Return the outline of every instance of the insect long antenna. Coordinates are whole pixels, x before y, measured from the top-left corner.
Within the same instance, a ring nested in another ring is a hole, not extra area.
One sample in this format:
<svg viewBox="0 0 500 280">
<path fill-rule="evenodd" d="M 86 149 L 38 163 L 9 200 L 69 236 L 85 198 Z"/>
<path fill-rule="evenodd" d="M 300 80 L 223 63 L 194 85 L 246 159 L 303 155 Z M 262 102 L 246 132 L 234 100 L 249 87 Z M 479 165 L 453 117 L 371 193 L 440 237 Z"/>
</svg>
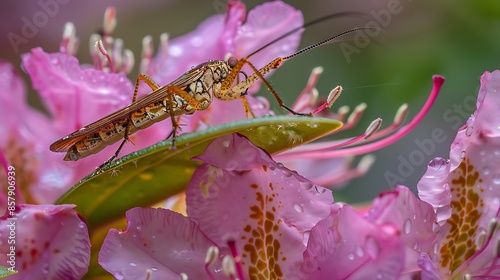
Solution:
<svg viewBox="0 0 500 280">
<path fill-rule="evenodd" d="M 340 33 L 333 36 L 324 40 L 308 46 L 298 51 L 293 54 L 288 56 L 282 57 L 283 60 L 287 60 L 299 55 L 308 51 L 326 44 L 337 42 L 340 37 L 347 34 L 363 30 L 376 30 L 376 28 L 372 27 L 357 27 L 359 28 L 354 28 Z M 345 40 L 344 38 L 342 41 Z"/>
<path fill-rule="evenodd" d="M 367 19 L 367 15 L 361 12 L 349 11 L 343 12 L 335 13 L 321 17 L 306 23 L 299 27 L 297 27 L 272 40 L 255 51 L 249 54 L 246 58 L 247 59 L 266 48 L 275 43 L 287 37 L 308 27 L 322 22 L 327 20 L 342 17 L 358 17 L 363 19 Z"/>
</svg>

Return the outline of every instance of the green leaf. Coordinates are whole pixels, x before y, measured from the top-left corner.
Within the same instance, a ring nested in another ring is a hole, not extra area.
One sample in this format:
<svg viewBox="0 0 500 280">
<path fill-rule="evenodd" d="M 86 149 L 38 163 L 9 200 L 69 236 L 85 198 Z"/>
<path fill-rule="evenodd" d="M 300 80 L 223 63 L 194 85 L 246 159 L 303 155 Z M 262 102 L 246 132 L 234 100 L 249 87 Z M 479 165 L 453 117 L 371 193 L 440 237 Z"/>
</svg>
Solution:
<svg viewBox="0 0 500 280">
<path fill-rule="evenodd" d="M 2 266 L 0 266 L 0 278 L 7 278 L 7 277 L 18 273 L 18 272 L 14 270 L 14 271 L 9 269 L 9 268 Z"/>
<path fill-rule="evenodd" d="M 237 132 L 247 137 L 256 145 L 271 153 L 276 153 L 316 139 L 341 127 L 341 123 L 335 120 L 322 118 L 278 116 L 249 119 L 213 127 L 203 131 L 182 135 L 176 138 L 176 149 L 171 148 L 171 140 L 166 140 L 118 159 L 108 166 L 99 174 L 91 174 L 83 179 L 58 199 L 57 204 L 76 204 L 76 209 L 86 220 L 91 230 L 113 220 L 121 218 L 128 209 L 139 206 L 145 207 L 150 206 L 184 190 L 199 162 L 190 160 L 194 156 L 202 153 L 211 140 L 222 135 Z"/>
</svg>

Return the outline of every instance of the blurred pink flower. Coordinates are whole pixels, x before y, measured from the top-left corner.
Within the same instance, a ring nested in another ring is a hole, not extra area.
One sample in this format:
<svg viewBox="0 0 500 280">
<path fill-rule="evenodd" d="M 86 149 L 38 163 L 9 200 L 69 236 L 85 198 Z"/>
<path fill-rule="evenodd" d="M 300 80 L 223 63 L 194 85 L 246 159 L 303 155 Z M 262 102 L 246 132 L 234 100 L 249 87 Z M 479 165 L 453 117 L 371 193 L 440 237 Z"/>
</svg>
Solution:
<svg viewBox="0 0 500 280">
<path fill-rule="evenodd" d="M 0 218 L 0 237 L 2 241 L 0 245 L 0 263 L 8 267 L 12 267 L 20 272 L 8 279 L 80 279 L 87 272 L 90 260 L 90 241 L 87 226 L 75 210 L 73 205 L 29 205 L 23 204 L 16 207 L 15 213 L 8 213 Z"/>
<path fill-rule="evenodd" d="M 476 111 L 459 130 L 450 150 L 450 159 L 437 158 L 431 161 L 425 174 L 418 185 L 419 197 L 434 206 L 441 228 L 436 250 L 427 255 L 422 256 L 420 261 L 423 271 L 429 276 L 422 279 L 439 279 L 439 276 L 448 279 L 498 279 L 500 272 L 500 234 L 499 230 L 500 208 L 500 120 L 497 113 L 500 106 L 500 70 L 485 72 L 481 78 L 481 86 L 479 91 Z"/>
<path fill-rule="evenodd" d="M 186 197 L 188 217 L 184 217 L 169 210 L 153 209 L 133 209 L 128 212 L 128 224 L 126 232 L 112 230 L 107 236 L 100 253 L 99 262 L 104 268 L 116 277 L 127 275 L 133 278 L 144 278 L 149 274 L 150 279 L 162 279 L 179 277 L 182 272 L 190 279 L 222 279 L 221 272 L 234 272 L 233 276 L 228 278 L 250 279 L 258 274 L 261 279 L 289 279 L 298 272 L 309 231 L 319 220 L 328 216 L 333 201 L 332 192 L 322 187 L 315 186 L 308 180 L 274 161 L 265 151 L 258 148 L 245 138 L 236 134 L 219 137 L 209 145 L 204 153 L 195 158 L 204 162 L 195 172 L 187 188 Z M 205 264 L 205 257 L 209 248 L 213 246 L 217 247 L 222 256 L 213 256 L 212 264 Z M 237 261 L 232 267 L 224 264 L 224 258 Z"/>
<path fill-rule="evenodd" d="M 25 101 L 25 88 L 8 64 L 2 64 L 0 70 L 2 82 L 0 93 L 2 112 L 24 117 L 12 118 L 0 125 L 0 147 L 8 160 L 19 169 L 18 180 L 27 191 L 22 191 L 28 203 L 51 203 L 71 186 L 109 158 L 116 149 L 116 145 L 90 157 L 74 162 L 62 162 L 62 156 L 48 151 L 48 146 L 57 139 L 129 104 L 133 93 L 133 84 L 124 73 L 131 70 L 133 58 L 129 51 L 123 48 L 123 41 L 111 37 L 110 33 L 114 28 L 114 9 L 109 9 L 105 16 L 105 31 L 102 36 L 94 35 L 91 40 L 102 39 L 109 50 L 109 61 L 101 58 L 97 50 L 92 51 L 93 65 L 81 65 L 73 55 L 77 49 L 78 42 L 73 25 L 67 24 L 59 53 L 47 53 L 38 47 L 22 57 L 24 67 L 50 114 L 51 118 L 29 108 Z M 165 84 L 180 76 L 193 66 L 211 59 L 223 59 L 226 54 L 240 55 L 251 51 L 254 46 L 259 46 L 295 27 L 301 26 L 303 22 L 301 13 L 285 3 L 278 1 L 264 4 L 252 10 L 246 23 L 242 24 L 245 18 L 245 6 L 240 1 L 231 1 L 226 16 L 216 15 L 201 23 L 196 30 L 186 35 L 170 41 L 163 40 L 157 55 L 153 59 L 150 47 L 151 41 L 145 40 L 145 52 L 140 63 L 146 72 L 161 84 Z M 240 100 L 229 102 L 216 100 L 209 109 L 190 116 L 184 116 L 181 121 L 182 131 L 186 133 L 223 123 L 246 118 Z M 134 134 L 131 138 L 135 145 L 125 145 L 122 155 L 151 145 L 166 138 L 169 132 L 170 122 L 165 122 Z M 281 41 L 273 48 L 268 48 L 255 56 L 254 64 L 260 66 L 276 56 L 291 54 L 299 44 L 300 32 Z M 249 96 L 249 101 L 257 116 L 269 113 L 268 101 L 263 98 Z M 142 94 L 151 92 L 142 87 Z"/>
</svg>

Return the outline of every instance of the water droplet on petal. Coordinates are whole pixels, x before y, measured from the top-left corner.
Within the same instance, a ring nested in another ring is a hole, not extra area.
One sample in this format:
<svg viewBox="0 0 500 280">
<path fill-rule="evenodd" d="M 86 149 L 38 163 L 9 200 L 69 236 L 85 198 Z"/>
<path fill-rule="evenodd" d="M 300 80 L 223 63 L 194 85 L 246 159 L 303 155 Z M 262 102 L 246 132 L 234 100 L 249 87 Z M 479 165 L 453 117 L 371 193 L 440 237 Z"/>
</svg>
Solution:
<svg viewBox="0 0 500 280">
<path fill-rule="evenodd" d="M 117 280 L 121 280 L 125 278 L 124 277 L 122 273 L 118 272 L 114 273 L 113 275 Z"/>
<path fill-rule="evenodd" d="M 306 230 L 303 234 L 303 240 L 304 244 L 307 244 L 310 234 L 310 230 Z"/>
<path fill-rule="evenodd" d="M 157 271 L 159 269 L 156 267 L 151 267 L 149 268 L 153 271 Z"/>
<path fill-rule="evenodd" d="M 347 256 L 349 260 L 354 260 L 354 256 L 355 257 L 353 253 L 349 253 Z"/>
<path fill-rule="evenodd" d="M 298 204 L 294 204 L 293 206 L 294 210 L 298 213 L 302 213 L 303 212 L 303 208 L 302 206 Z"/>
<path fill-rule="evenodd" d="M 228 148 L 230 145 L 230 141 L 228 140 L 226 140 L 222 142 L 222 144 L 224 148 Z"/>
<path fill-rule="evenodd" d="M 465 151 L 462 151 L 460 155 L 460 159 L 464 159 L 466 154 Z"/>
<path fill-rule="evenodd" d="M 357 247 L 356 245 L 356 249 L 355 251 L 357 256 L 359 257 L 363 257 L 364 255 L 364 251 L 362 247 L 358 245 Z"/>
<path fill-rule="evenodd" d="M 405 234 L 409 234 L 411 230 L 411 221 L 408 219 L 406 219 L 403 226 L 403 231 Z"/>
<path fill-rule="evenodd" d="M 284 176 L 286 177 L 290 177 L 294 174 L 288 169 L 282 169 L 281 171 Z"/>
<path fill-rule="evenodd" d="M 272 164 L 270 163 L 268 166 L 271 171 L 273 171 L 277 168 Z"/>
<path fill-rule="evenodd" d="M 43 264 L 42 272 L 45 274 L 48 274 L 49 272 L 49 264 L 45 263 L 46 264 Z"/>
<path fill-rule="evenodd" d="M 472 135 L 473 131 L 473 126 L 471 125 L 469 125 L 466 130 L 465 133 L 467 137 L 470 137 Z"/>
<path fill-rule="evenodd" d="M 137 267 L 139 265 L 137 263 L 131 262 L 128 264 L 133 267 Z"/>
<path fill-rule="evenodd" d="M 439 253 L 440 245 L 437 241 L 436 243 L 434 243 L 433 251 L 436 255 L 437 254 Z"/>
<path fill-rule="evenodd" d="M 80 222 L 78 225 L 79 228 L 84 228 L 85 227 L 85 223 L 84 222 Z"/>
<path fill-rule="evenodd" d="M 440 157 L 433 159 L 428 165 L 428 166 L 437 170 L 439 170 L 443 168 L 448 162 L 449 161 L 443 158 L 438 158 Z"/>
<path fill-rule="evenodd" d="M 434 233 L 438 233 L 440 230 L 440 225 L 436 222 L 434 222 L 432 226 L 432 230 Z"/>
<path fill-rule="evenodd" d="M 365 245 L 366 251 L 369 256 L 374 259 L 379 255 L 380 251 L 380 246 L 378 242 L 375 238 L 371 236 L 367 236 L 365 241 Z"/>
<path fill-rule="evenodd" d="M 500 184 L 500 174 L 495 174 L 492 179 L 492 182 L 497 185 Z"/>
<path fill-rule="evenodd" d="M 489 175 L 490 173 L 490 171 L 488 167 L 484 167 L 483 170 L 483 174 L 485 175 Z"/>
<path fill-rule="evenodd" d="M 416 220 L 417 217 L 415 213 L 413 216 L 414 221 L 415 220 Z"/>
<path fill-rule="evenodd" d="M 314 185 L 309 182 L 300 182 L 301 186 L 306 190 L 310 190 L 313 186 Z"/>
<path fill-rule="evenodd" d="M 136 227 L 137 231 L 141 231 L 141 226 L 139 225 L 137 226 Z"/>
</svg>

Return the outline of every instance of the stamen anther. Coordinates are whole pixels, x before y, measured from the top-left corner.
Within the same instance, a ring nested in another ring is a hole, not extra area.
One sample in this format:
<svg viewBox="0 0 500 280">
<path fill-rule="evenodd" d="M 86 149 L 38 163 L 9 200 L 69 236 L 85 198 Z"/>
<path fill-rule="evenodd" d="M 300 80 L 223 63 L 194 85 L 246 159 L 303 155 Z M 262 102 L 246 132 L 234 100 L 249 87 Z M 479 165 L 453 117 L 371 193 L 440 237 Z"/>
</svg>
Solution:
<svg viewBox="0 0 500 280">
<path fill-rule="evenodd" d="M 103 27 L 103 31 L 106 36 L 111 34 L 114 30 L 117 24 L 116 15 L 116 10 L 114 7 L 110 6 L 111 7 L 106 8 L 104 15 Z"/>
<path fill-rule="evenodd" d="M 409 107 L 407 103 L 405 103 L 400 106 L 395 116 L 394 120 L 394 124 L 398 126 L 402 124 L 405 120 L 407 116 L 409 111 Z"/>
<path fill-rule="evenodd" d="M 380 128 L 382 124 L 382 119 L 380 118 L 375 119 L 377 120 L 372 121 L 365 132 L 364 140 L 365 139 L 367 139 Z"/>
<path fill-rule="evenodd" d="M 236 268 L 234 260 L 231 256 L 227 255 L 223 258 L 222 263 L 222 269 L 225 276 L 232 277 L 232 278 L 236 276 Z"/>
</svg>

